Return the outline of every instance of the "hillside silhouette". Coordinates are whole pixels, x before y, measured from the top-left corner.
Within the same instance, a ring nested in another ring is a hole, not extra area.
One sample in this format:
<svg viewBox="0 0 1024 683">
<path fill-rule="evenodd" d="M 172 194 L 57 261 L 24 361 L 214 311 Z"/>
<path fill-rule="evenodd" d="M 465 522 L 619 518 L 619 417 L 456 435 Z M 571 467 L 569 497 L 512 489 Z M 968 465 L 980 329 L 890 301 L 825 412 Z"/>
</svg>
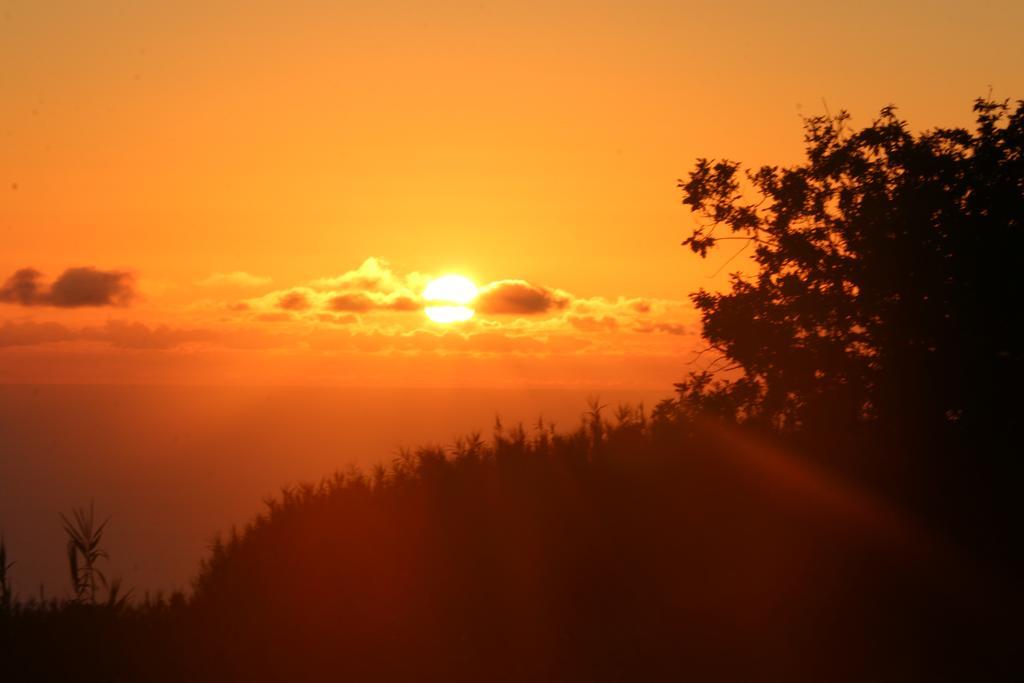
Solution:
<svg viewBox="0 0 1024 683">
<path fill-rule="evenodd" d="M 5 657 L 40 675 L 73 675 L 83 670 L 105 680 L 320 680 L 328 678 L 364 680 L 655 680 L 686 676 L 718 680 L 819 678 L 863 681 L 884 670 L 898 680 L 921 680 L 942 671 L 966 671 L 980 659 L 996 661 L 990 624 L 1005 617 L 999 576 L 981 570 L 897 509 L 839 481 L 770 440 L 738 435 L 723 425 L 687 412 L 680 403 L 665 403 L 650 420 L 637 409 L 624 409 L 612 424 L 593 414 L 572 434 L 514 429 L 486 443 L 472 436 L 449 450 L 423 448 L 369 474 L 339 474 L 317 485 L 284 490 L 255 521 L 215 544 L 187 601 L 121 607 L 81 604 L 24 607 L 12 615 Z"/>
<path fill-rule="evenodd" d="M 753 249 L 755 273 L 734 275 L 729 292 L 695 294 L 713 364 L 676 384 L 676 396 L 653 407 L 590 405 L 576 431 L 559 432 L 540 421 L 530 429 L 496 425 L 492 439 L 473 434 L 446 448 L 420 448 L 368 472 L 353 471 L 280 492 L 257 518 L 215 541 L 188 595 L 130 600 L 83 594 L 73 600 L 0 601 L 0 661 L 23 679 L 253 681 L 310 680 L 424 681 L 837 680 L 1003 680 L 1011 674 L 1020 609 L 1015 460 L 1023 352 L 1017 326 L 1024 203 L 1024 107 L 981 100 L 976 103 L 977 127 L 912 134 L 891 108 L 861 131 L 850 130 L 846 114 L 807 120 L 807 162 L 787 170 L 768 166 L 744 176 L 735 162 L 701 160 L 682 187 L 684 200 L 703 220 L 685 243 L 705 255 L 723 238 Z"/>
</svg>

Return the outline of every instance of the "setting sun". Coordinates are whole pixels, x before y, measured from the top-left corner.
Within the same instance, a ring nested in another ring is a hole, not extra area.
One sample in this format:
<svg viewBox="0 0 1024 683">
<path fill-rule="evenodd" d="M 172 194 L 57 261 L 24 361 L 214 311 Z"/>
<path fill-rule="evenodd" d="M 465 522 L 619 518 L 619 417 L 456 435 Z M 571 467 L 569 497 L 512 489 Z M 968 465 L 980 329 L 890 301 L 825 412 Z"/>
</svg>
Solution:
<svg viewBox="0 0 1024 683">
<path fill-rule="evenodd" d="M 432 304 L 425 307 L 424 311 L 427 317 L 434 322 L 443 324 L 448 323 L 464 322 L 474 316 L 474 310 L 467 305 L 476 297 L 478 291 L 476 285 L 466 277 L 458 275 L 445 275 L 430 282 L 424 290 L 423 295 L 424 300 Z"/>
</svg>

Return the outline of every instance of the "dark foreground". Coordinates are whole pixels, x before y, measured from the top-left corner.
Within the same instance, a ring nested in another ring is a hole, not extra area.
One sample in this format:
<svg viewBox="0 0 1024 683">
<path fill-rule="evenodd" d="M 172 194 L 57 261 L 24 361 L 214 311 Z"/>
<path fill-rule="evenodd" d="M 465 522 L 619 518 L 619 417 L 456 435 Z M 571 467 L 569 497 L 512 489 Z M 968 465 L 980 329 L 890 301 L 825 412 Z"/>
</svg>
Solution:
<svg viewBox="0 0 1024 683">
<path fill-rule="evenodd" d="M 533 681 L 790 680 L 877 681 L 1006 680 L 1018 607 L 1008 551 L 1010 540 L 998 530 L 999 501 L 978 505 L 984 491 L 942 481 L 906 485 L 872 467 L 821 467 L 777 440 L 685 416 L 663 405 L 652 420 L 635 411 L 621 411 L 614 426 L 594 416 L 577 432 L 561 436 L 544 427 L 500 433 L 492 443 L 469 438 L 447 452 L 426 449 L 366 474 L 339 475 L 319 485 L 286 491 L 256 520 L 212 549 L 189 596 L 124 604 L 26 603 L 9 606 L 0 617 L 0 667 L 4 680 L 203 681 Z M 836 462 L 856 456 L 837 443 L 830 456 Z M 944 506 L 936 503 L 936 492 L 949 490 Z"/>
</svg>

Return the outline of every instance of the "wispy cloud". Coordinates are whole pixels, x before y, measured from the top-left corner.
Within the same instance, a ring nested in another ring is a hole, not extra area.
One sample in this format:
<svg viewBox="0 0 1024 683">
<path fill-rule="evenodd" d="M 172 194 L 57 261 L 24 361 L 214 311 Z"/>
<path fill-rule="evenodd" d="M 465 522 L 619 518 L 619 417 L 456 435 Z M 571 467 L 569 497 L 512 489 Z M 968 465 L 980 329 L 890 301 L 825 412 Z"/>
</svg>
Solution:
<svg viewBox="0 0 1024 683">
<path fill-rule="evenodd" d="M 270 277 L 265 277 L 251 274 L 247 272 L 237 270 L 229 272 L 220 272 L 214 273 L 196 283 L 201 286 L 208 287 L 230 287 L 251 288 L 265 286 L 271 284 L 272 280 Z"/>
</svg>

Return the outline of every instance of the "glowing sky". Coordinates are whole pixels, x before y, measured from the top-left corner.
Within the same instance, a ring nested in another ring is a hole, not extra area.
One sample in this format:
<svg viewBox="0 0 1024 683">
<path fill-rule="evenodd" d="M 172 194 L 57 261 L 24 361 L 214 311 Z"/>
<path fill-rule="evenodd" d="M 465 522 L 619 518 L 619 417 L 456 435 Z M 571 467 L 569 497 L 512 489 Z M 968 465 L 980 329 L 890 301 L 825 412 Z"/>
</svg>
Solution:
<svg viewBox="0 0 1024 683">
<path fill-rule="evenodd" d="M 860 124 L 891 102 L 917 127 L 968 124 L 974 96 L 1024 97 L 1024 4 L 1017 2 L 594 2 L 291 2 L 0 0 L 0 284 L 0 382 L 228 383 L 475 384 L 664 384 L 683 375 L 699 333 L 686 293 L 723 282 L 726 251 L 703 262 L 678 246 L 691 224 L 674 184 L 698 156 L 726 156 L 754 164 L 797 162 L 801 151 L 800 116 L 846 107 Z M 441 328 L 422 315 L 422 289 L 432 276 L 462 273 L 483 289 L 476 316 L 457 327 Z"/>
</svg>

